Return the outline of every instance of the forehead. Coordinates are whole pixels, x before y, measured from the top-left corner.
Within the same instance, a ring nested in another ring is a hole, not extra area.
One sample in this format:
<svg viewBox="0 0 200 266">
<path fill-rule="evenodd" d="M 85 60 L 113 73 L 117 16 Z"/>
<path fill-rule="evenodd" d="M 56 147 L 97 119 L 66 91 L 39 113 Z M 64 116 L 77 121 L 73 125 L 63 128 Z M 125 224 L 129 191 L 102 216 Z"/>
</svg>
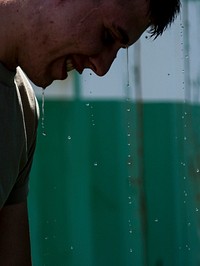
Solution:
<svg viewBox="0 0 200 266">
<path fill-rule="evenodd" d="M 147 0 L 120 0 L 108 1 L 106 2 L 101 5 L 102 15 L 104 22 L 105 26 L 109 27 L 115 25 L 115 27 L 119 27 L 121 29 L 126 33 L 127 33 L 131 44 L 135 42 L 146 29 L 147 28 L 149 24 L 148 11 L 148 4 Z"/>
</svg>

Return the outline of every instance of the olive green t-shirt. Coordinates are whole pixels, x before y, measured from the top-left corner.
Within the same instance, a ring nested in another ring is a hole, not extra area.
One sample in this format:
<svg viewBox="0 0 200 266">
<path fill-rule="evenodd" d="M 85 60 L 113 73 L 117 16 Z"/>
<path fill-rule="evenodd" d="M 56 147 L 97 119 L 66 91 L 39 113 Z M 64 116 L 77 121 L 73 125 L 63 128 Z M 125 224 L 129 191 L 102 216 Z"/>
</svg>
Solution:
<svg viewBox="0 0 200 266">
<path fill-rule="evenodd" d="M 28 181 L 35 148 L 38 118 L 39 115 L 37 102 L 33 91 L 30 84 L 21 69 L 17 68 L 16 73 L 8 70 L 0 62 L 0 210 L 4 205 L 18 203 L 26 200 L 28 192 Z"/>
</svg>

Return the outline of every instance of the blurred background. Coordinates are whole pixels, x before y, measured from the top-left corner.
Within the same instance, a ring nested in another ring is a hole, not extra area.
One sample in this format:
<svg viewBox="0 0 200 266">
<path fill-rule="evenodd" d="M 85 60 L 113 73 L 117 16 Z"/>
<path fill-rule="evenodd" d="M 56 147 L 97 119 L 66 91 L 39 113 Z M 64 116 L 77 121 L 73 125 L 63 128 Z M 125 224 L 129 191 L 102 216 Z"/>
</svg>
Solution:
<svg viewBox="0 0 200 266">
<path fill-rule="evenodd" d="M 135 45 L 127 50 L 120 51 L 109 73 L 102 79 L 87 69 L 81 76 L 72 71 L 65 82 L 55 82 L 44 91 L 44 115 L 42 111 L 42 89 L 34 87 L 40 105 L 41 115 L 38 132 L 38 142 L 31 175 L 29 202 L 29 211 L 33 261 L 34 266 L 200 266 L 200 105 L 200 0 L 186 1 L 182 2 L 182 12 L 173 26 L 154 42 L 146 32 Z"/>
</svg>

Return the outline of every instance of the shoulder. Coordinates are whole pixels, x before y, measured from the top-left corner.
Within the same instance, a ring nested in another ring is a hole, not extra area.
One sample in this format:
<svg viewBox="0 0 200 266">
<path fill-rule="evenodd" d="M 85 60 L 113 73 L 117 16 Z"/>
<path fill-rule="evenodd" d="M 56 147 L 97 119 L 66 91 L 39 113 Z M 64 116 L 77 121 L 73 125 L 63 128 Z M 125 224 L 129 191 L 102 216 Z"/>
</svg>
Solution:
<svg viewBox="0 0 200 266">
<path fill-rule="evenodd" d="M 24 108 L 26 108 L 30 109 L 34 112 L 37 111 L 37 112 L 39 111 L 35 109 L 38 108 L 37 100 L 36 99 L 35 94 L 31 85 L 24 73 L 21 69 L 22 68 L 18 67 L 17 70 L 15 77 L 15 81 L 16 85 L 19 90 Z"/>
<path fill-rule="evenodd" d="M 17 71 L 15 77 L 15 81 L 16 87 L 18 91 L 20 100 L 21 100 L 22 109 L 24 117 L 28 138 L 29 142 L 35 135 L 38 123 L 39 115 L 39 109 L 37 99 L 36 99 L 34 91 L 29 81 L 22 70 L 18 66 Z"/>
</svg>

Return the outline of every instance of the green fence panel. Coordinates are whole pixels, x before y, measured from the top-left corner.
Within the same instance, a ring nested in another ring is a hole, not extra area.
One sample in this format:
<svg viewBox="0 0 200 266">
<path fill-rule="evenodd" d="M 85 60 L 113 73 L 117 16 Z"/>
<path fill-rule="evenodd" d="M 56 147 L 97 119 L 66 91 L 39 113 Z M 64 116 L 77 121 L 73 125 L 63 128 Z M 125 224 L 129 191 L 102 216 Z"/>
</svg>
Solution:
<svg viewBox="0 0 200 266">
<path fill-rule="evenodd" d="M 126 266 L 196 266 L 200 264 L 199 255 L 199 177 L 199 146 L 200 142 L 198 117 L 200 113 L 199 106 L 174 103 L 131 103 L 131 108 L 127 109 L 127 103 L 118 101 L 52 101 L 48 100 L 45 104 L 45 129 L 47 136 L 43 136 L 39 128 L 38 143 L 31 178 L 29 201 L 33 262 L 35 266 L 45 265 L 52 266 L 56 265 L 83 266 L 100 266 L 105 265 Z"/>
</svg>

